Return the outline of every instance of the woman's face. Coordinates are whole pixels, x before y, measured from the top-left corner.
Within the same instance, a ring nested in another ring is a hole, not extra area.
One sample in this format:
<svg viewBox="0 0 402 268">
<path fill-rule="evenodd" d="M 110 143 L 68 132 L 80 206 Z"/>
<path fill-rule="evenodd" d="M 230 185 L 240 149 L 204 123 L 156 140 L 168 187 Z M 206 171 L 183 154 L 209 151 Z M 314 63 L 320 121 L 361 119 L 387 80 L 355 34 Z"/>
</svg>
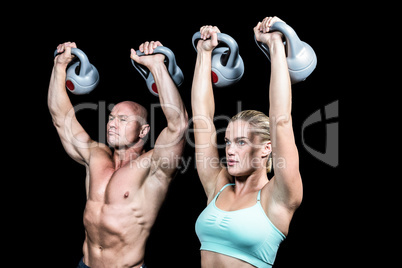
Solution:
<svg viewBox="0 0 402 268">
<path fill-rule="evenodd" d="M 257 170 L 262 169 L 266 170 L 267 152 L 269 156 L 271 149 L 270 142 L 263 143 L 258 135 L 255 134 L 255 129 L 248 122 L 241 120 L 237 120 L 233 122 L 230 122 L 226 130 L 225 136 L 227 165 L 228 173 L 233 176 L 246 176 L 251 174 Z"/>
</svg>

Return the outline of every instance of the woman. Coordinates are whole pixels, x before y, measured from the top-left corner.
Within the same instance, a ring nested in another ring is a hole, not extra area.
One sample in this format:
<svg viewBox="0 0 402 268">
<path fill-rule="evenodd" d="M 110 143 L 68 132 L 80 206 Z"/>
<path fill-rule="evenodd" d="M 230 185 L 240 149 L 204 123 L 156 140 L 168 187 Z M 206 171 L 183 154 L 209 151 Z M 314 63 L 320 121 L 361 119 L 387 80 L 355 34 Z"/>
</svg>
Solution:
<svg viewBox="0 0 402 268">
<path fill-rule="evenodd" d="M 201 267 L 272 267 L 279 245 L 286 237 L 291 219 L 302 200 L 302 184 L 299 168 L 298 152 L 295 144 L 291 116 L 291 86 L 282 36 L 279 32 L 268 32 L 273 23 L 281 19 L 274 17 L 267 17 L 254 28 L 255 38 L 269 47 L 271 60 L 271 76 L 269 92 L 269 118 L 263 113 L 251 110 L 240 112 L 231 119 L 225 133 L 227 168 L 217 164 L 219 157 L 216 142 L 216 131 L 213 121 L 215 105 L 211 80 L 211 53 L 218 43 L 217 39 L 218 27 L 201 26 L 201 39 L 197 45 L 198 52 L 192 88 L 192 101 L 197 170 L 208 200 L 208 205 L 200 215 L 196 223 L 196 231 L 201 243 Z M 267 174 L 271 169 L 272 163 L 276 174 L 269 180 Z"/>
</svg>

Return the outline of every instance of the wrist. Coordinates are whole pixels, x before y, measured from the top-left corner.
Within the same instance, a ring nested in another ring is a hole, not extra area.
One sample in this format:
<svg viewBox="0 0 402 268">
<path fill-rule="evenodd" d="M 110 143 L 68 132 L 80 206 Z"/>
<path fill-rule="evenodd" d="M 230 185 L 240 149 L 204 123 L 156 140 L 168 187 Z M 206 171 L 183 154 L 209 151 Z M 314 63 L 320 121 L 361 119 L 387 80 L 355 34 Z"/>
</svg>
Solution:
<svg viewBox="0 0 402 268">
<path fill-rule="evenodd" d="M 283 50 L 284 52 L 285 47 L 281 37 L 276 37 L 266 42 L 266 44 L 268 47 L 270 51 L 270 54 L 275 53 L 276 53 Z"/>
<path fill-rule="evenodd" d="M 168 73 L 168 69 L 164 62 L 156 63 L 155 63 L 148 67 L 149 70 L 152 74 L 154 78 L 154 79 L 158 79 L 163 73 Z"/>
<path fill-rule="evenodd" d="M 198 50 L 198 55 L 199 55 L 203 57 L 211 57 L 212 53 L 213 50 L 208 50 L 198 49 L 197 52 Z"/>
<path fill-rule="evenodd" d="M 198 50 L 197 59 L 199 61 L 203 63 L 206 62 L 210 62 L 212 59 L 212 51 Z"/>
<path fill-rule="evenodd" d="M 162 61 L 160 62 L 155 62 L 152 64 L 148 66 L 146 66 L 149 70 L 152 73 L 157 72 L 163 70 L 167 70 L 167 68 L 164 62 Z"/>
<path fill-rule="evenodd" d="M 56 72 L 61 73 L 66 73 L 67 65 L 69 64 L 64 64 L 55 62 L 54 67 L 53 67 Z"/>
</svg>

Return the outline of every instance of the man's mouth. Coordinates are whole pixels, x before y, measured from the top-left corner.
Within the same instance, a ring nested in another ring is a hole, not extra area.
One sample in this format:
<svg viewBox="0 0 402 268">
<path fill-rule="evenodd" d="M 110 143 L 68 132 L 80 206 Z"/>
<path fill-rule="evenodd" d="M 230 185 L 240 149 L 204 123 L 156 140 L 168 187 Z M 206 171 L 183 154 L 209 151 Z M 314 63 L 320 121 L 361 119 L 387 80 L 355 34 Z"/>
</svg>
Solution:
<svg viewBox="0 0 402 268">
<path fill-rule="evenodd" d="M 233 166 L 239 162 L 232 159 L 229 159 L 227 162 L 228 166 Z"/>
<path fill-rule="evenodd" d="M 117 132 L 109 130 L 108 133 L 110 135 L 119 135 Z"/>
</svg>

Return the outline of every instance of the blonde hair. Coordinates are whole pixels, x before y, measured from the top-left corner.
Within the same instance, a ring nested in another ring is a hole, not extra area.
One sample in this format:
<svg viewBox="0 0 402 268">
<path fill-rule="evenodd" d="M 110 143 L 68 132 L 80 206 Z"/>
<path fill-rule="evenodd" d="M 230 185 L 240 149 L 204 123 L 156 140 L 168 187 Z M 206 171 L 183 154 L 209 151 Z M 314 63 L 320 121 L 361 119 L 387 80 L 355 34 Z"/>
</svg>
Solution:
<svg viewBox="0 0 402 268">
<path fill-rule="evenodd" d="M 255 128 L 254 131 L 260 138 L 262 142 L 266 142 L 271 140 L 270 129 L 269 117 L 263 113 L 259 111 L 253 110 L 245 110 L 240 112 L 231 118 L 230 122 L 233 122 L 237 120 L 242 120 L 247 122 Z M 267 173 L 270 173 L 272 169 L 272 152 L 271 152 L 268 157 L 267 165 L 266 167 Z"/>
</svg>

